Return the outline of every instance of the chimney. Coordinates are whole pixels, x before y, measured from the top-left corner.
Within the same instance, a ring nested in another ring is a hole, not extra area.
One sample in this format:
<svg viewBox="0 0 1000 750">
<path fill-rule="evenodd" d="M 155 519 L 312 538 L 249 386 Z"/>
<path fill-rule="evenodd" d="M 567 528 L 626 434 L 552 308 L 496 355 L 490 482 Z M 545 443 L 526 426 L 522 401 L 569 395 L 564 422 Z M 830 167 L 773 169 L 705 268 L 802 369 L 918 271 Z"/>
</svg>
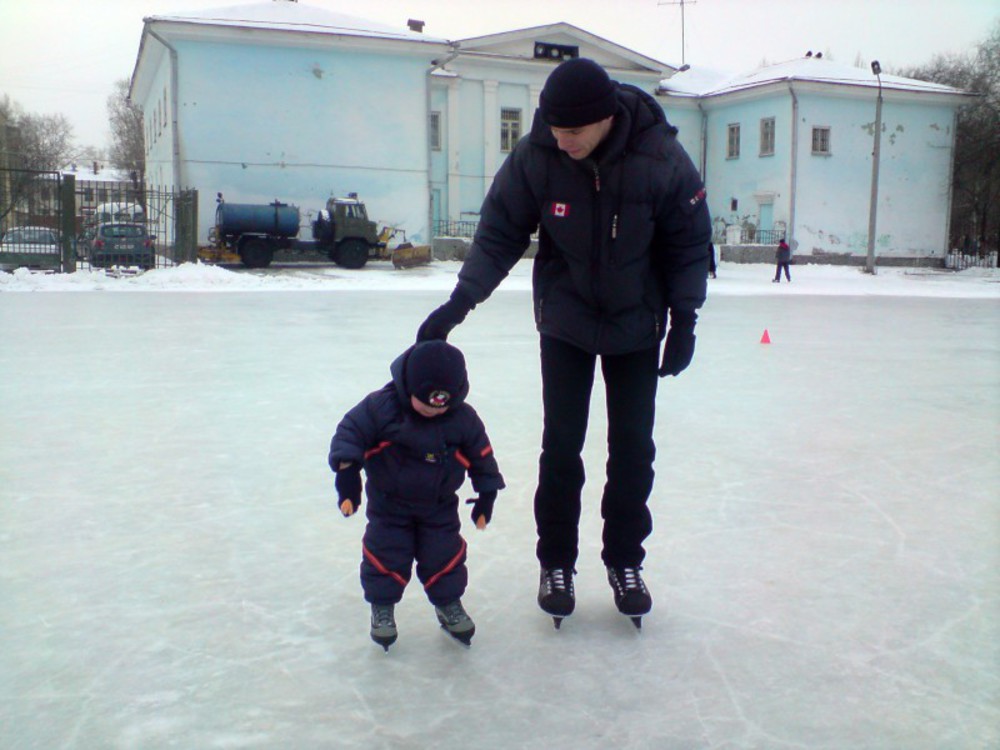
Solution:
<svg viewBox="0 0 1000 750">
<path fill-rule="evenodd" d="M 425 21 L 413 19 L 408 19 L 407 23 L 409 30 L 418 33 L 423 33 L 423 29 L 425 25 Z"/>
</svg>

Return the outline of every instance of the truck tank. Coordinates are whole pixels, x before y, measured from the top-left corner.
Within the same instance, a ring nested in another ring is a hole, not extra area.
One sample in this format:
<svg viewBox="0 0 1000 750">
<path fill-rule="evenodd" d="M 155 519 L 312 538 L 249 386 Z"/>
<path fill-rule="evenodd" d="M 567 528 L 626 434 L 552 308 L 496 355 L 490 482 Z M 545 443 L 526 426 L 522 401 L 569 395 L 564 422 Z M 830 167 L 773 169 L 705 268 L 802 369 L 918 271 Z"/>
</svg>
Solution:
<svg viewBox="0 0 1000 750">
<path fill-rule="evenodd" d="M 300 214 L 298 206 L 281 203 L 277 201 L 270 204 L 243 204 L 222 202 L 218 204 L 216 212 L 216 226 L 221 237 L 244 234 L 263 234 L 272 236 L 295 237 L 299 230 Z"/>
</svg>

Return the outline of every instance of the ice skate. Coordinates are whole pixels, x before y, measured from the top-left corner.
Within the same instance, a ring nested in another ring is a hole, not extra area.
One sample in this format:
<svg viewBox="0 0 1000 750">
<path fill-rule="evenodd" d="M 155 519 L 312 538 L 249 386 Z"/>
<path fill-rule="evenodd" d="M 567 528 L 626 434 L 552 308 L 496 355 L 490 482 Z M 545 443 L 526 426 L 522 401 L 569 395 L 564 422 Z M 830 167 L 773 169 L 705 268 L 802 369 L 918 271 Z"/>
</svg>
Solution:
<svg viewBox="0 0 1000 750">
<path fill-rule="evenodd" d="M 542 568 L 537 600 L 541 609 L 552 616 L 555 628 L 560 629 L 562 619 L 569 616 L 575 609 L 575 597 L 573 581 L 573 576 L 575 572 L 572 568 Z"/>
<path fill-rule="evenodd" d="M 637 629 L 641 629 L 642 616 L 646 614 L 651 610 L 652 602 L 650 595 L 641 576 L 639 567 L 609 567 L 607 569 L 608 580 L 613 590 L 615 604 L 619 612 L 629 617 Z"/>
<path fill-rule="evenodd" d="M 475 625 L 464 609 L 460 600 L 457 599 L 441 607 L 435 607 L 437 618 L 442 627 L 454 638 L 467 646 L 471 645 L 471 640 L 475 632 Z"/>
<path fill-rule="evenodd" d="M 394 617 L 394 604 L 376 604 L 372 603 L 371 608 L 371 626 L 370 635 L 372 640 L 383 648 L 387 652 L 389 648 L 397 639 L 398 633 Z"/>
</svg>

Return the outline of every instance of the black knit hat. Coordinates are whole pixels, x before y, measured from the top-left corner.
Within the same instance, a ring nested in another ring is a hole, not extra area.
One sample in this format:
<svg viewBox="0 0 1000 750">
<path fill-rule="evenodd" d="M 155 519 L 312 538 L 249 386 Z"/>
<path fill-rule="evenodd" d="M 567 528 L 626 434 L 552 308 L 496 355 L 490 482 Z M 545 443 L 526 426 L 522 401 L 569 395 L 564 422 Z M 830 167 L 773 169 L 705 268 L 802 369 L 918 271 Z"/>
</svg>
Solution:
<svg viewBox="0 0 1000 750">
<path fill-rule="evenodd" d="M 415 344 L 405 362 L 405 383 L 408 394 L 431 406 L 438 407 L 453 405 L 463 400 L 468 391 L 467 373 L 464 356 L 457 348 L 441 340 L 431 340 Z"/>
<path fill-rule="evenodd" d="M 547 79 L 540 96 L 539 107 L 542 119 L 549 127 L 574 128 L 595 123 L 614 115 L 617 107 L 616 87 L 604 69 L 594 61 L 584 58 L 573 58 L 562 63 L 554 69 Z"/>
</svg>

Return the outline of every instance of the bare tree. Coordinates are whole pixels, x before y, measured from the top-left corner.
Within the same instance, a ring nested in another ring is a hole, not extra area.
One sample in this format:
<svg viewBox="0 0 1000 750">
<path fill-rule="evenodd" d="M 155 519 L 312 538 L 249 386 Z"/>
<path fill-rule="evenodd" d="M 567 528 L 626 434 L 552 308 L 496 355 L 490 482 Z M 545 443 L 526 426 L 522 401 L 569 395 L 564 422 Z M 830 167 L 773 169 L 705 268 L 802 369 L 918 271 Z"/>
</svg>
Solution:
<svg viewBox="0 0 1000 750">
<path fill-rule="evenodd" d="M 995 250 L 1000 243 L 1000 20 L 973 56 L 937 56 L 927 65 L 907 70 L 902 74 L 909 77 L 948 85 L 974 93 L 976 97 L 959 111 L 955 139 L 951 241 L 953 247 L 971 246 L 978 242 Z"/>
<path fill-rule="evenodd" d="M 129 79 L 116 80 L 114 91 L 107 101 L 107 108 L 112 138 L 109 155 L 109 160 L 112 166 L 130 175 L 135 184 L 144 184 L 145 150 L 142 110 L 128 99 Z"/>
<path fill-rule="evenodd" d="M 66 115 L 41 115 L 25 113 L 18 104 L 5 95 L 0 104 L 0 122 L 6 122 L 3 140 L 3 166 L 12 171 L 7 173 L 6 178 L 0 181 L 0 222 L 4 221 L 9 214 L 20 204 L 31 199 L 35 191 L 46 188 L 45 184 L 39 181 L 37 173 L 57 171 L 69 162 L 73 155 L 72 128 Z"/>
</svg>

